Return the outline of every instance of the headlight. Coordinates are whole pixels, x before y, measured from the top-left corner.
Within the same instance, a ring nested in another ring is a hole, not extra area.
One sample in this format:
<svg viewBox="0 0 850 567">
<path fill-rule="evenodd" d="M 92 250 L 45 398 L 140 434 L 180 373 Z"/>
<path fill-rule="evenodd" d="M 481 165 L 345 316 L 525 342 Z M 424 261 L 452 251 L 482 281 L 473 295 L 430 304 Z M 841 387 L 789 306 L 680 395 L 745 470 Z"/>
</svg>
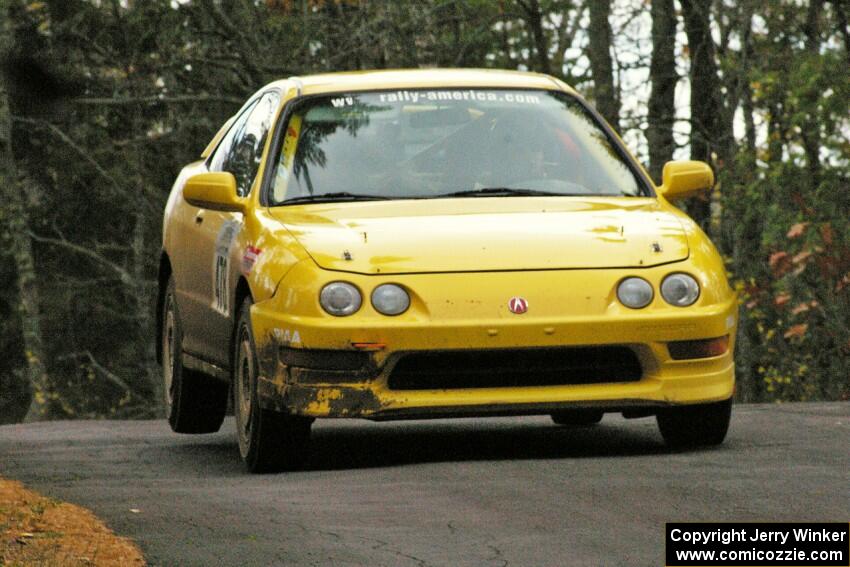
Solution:
<svg viewBox="0 0 850 567">
<path fill-rule="evenodd" d="M 371 296 L 371 300 L 374 307 L 377 311 L 385 315 L 398 315 L 406 311 L 410 304 L 410 299 L 408 293 L 400 286 L 393 284 L 384 284 L 375 288 Z"/>
<path fill-rule="evenodd" d="M 667 276 L 663 281 L 661 285 L 661 294 L 665 301 L 674 306 L 684 307 L 692 305 L 698 298 L 700 293 L 700 288 L 698 282 L 690 275 L 683 273 L 675 273 Z"/>
<path fill-rule="evenodd" d="M 333 282 L 326 285 L 322 290 L 320 294 L 320 303 L 324 310 L 330 314 L 336 316 L 346 316 L 355 313 L 360 307 L 362 303 L 362 297 L 360 292 L 354 285 L 344 282 Z"/>
<path fill-rule="evenodd" d="M 652 301 L 654 294 L 651 284 L 642 278 L 634 277 L 630 277 L 622 280 L 617 289 L 617 294 L 618 298 L 622 304 L 630 308 L 638 309 L 646 306 Z"/>
</svg>

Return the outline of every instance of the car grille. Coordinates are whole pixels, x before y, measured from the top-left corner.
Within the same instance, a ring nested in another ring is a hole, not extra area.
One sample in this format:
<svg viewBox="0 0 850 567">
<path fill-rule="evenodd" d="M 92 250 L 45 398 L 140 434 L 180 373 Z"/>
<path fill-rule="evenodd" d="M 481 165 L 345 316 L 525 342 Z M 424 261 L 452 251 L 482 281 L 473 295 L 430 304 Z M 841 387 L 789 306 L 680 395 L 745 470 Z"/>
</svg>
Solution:
<svg viewBox="0 0 850 567">
<path fill-rule="evenodd" d="M 636 354 L 630 348 L 619 346 L 571 347 L 442 351 L 404 354 L 393 368 L 388 379 L 388 387 L 392 390 L 459 389 L 470 388 L 496 388 L 590 384 L 639 381 L 643 373 Z"/>
</svg>

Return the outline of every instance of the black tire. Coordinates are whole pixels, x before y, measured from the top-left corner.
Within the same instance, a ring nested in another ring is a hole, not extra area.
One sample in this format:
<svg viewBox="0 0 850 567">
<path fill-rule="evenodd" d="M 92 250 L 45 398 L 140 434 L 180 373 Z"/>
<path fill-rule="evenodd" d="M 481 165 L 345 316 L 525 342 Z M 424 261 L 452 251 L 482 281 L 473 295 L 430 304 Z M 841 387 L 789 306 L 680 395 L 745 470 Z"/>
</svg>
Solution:
<svg viewBox="0 0 850 567">
<path fill-rule="evenodd" d="M 294 470 L 300 467 L 307 458 L 312 419 L 284 414 L 260 407 L 257 390 L 258 364 L 255 341 L 250 321 L 251 298 L 246 298 L 242 304 L 235 333 L 233 363 L 233 404 L 240 454 L 250 473 L 267 473 Z"/>
<path fill-rule="evenodd" d="M 719 445 L 725 440 L 731 417 L 732 399 L 724 401 L 712 403 L 692 405 L 670 408 L 659 411 L 657 415 L 657 421 L 661 434 L 668 446 L 675 448 L 684 448 Z"/>
<path fill-rule="evenodd" d="M 173 276 L 169 281 L 163 302 L 162 323 L 162 362 L 166 415 L 172 430 L 179 433 L 198 434 L 218 432 L 222 424 L 227 406 L 228 388 L 226 384 L 184 367 L 182 363 L 182 349 L 183 331 L 175 296 Z"/>
<path fill-rule="evenodd" d="M 559 425 L 576 426 L 591 426 L 597 424 L 602 420 L 604 413 L 602 410 L 587 409 L 576 409 L 574 410 L 565 410 L 552 413 L 551 418 L 554 423 Z"/>
</svg>

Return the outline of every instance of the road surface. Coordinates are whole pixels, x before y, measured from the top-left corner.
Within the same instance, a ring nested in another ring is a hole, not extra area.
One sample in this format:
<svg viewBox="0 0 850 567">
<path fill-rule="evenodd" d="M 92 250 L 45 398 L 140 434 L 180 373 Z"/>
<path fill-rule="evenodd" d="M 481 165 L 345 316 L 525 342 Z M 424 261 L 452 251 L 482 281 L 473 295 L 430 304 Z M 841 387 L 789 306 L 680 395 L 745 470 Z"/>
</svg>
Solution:
<svg viewBox="0 0 850 567">
<path fill-rule="evenodd" d="M 629 420 L 608 414 L 600 426 L 583 429 L 556 427 L 545 417 L 376 423 L 357 421 L 316 422 L 313 455 L 306 471 L 257 477 L 245 473 L 239 460 L 232 418 L 227 420 L 220 434 L 186 437 L 171 433 L 165 421 L 74 421 L 0 427 L 0 475 L 22 481 L 45 494 L 89 507 L 119 533 L 137 540 L 151 565 L 448 566 L 663 565 L 665 521 L 850 521 L 850 403 L 737 406 L 726 445 L 716 449 L 675 453 L 664 448 L 653 419 Z"/>
</svg>

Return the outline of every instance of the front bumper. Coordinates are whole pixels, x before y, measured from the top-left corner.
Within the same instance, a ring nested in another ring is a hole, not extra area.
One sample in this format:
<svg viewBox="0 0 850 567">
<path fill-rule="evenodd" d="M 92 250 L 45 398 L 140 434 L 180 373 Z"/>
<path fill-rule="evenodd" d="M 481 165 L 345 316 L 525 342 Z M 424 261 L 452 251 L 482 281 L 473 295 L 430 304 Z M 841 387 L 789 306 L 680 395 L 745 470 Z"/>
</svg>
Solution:
<svg viewBox="0 0 850 567">
<path fill-rule="evenodd" d="M 376 420 L 452 416 L 542 414 L 566 408 L 602 408 L 608 411 L 649 410 L 673 404 L 692 404 L 730 399 L 734 390 L 734 340 L 737 317 L 737 300 L 728 287 L 709 289 L 703 281 L 703 295 L 694 307 L 672 308 L 658 298 L 647 308 L 637 311 L 623 308 L 612 294 L 617 282 L 636 270 L 571 271 L 475 274 L 422 274 L 378 281 L 372 276 L 330 274 L 329 279 L 345 279 L 364 289 L 391 280 L 415 291 L 410 312 L 398 317 L 382 317 L 366 305 L 354 316 L 333 319 L 305 302 L 304 298 L 317 296 L 315 276 L 300 289 L 299 277 L 289 278 L 286 292 L 251 308 L 262 374 L 259 389 L 262 406 L 289 413 L 314 417 L 362 417 Z M 642 373 L 639 380 L 560 385 L 402 390 L 389 388 L 389 378 L 396 363 L 407 353 L 467 349 L 488 353 L 503 349 L 596 346 L 617 345 L 629 348 L 638 356 Z M 729 349 L 722 355 L 702 359 L 672 360 L 666 343 L 729 335 Z M 520 317 L 508 312 L 504 305 L 519 281 L 527 292 L 530 311 Z M 656 287 L 670 268 L 662 266 L 638 271 Z M 367 362 L 353 366 L 345 360 L 347 353 Z M 364 355 L 355 345 L 378 349 Z"/>
<path fill-rule="evenodd" d="M 657 377 L 646 378 L 635 384 L 613 383 L 601 385 L 588 385 L 485 389 L 410 391 L 397 392 L 388 390 L 377 381 L 365 384 L 290 384 L 283 388 L 273 380 L 261 380 L 262 406 L 288 413 L 312 417 L 354 417 L 375 420 L 418 419 L 455 417 L 527 415 L 540 415 L 573 408 L 595 408 L 610 412 L 624 412 L 645 410 L 649 413 L 667 406 L 727 400 L 734 394 L 734 366 L 730 364 L 718 371 L 672 379 Z"/>
</svg>

